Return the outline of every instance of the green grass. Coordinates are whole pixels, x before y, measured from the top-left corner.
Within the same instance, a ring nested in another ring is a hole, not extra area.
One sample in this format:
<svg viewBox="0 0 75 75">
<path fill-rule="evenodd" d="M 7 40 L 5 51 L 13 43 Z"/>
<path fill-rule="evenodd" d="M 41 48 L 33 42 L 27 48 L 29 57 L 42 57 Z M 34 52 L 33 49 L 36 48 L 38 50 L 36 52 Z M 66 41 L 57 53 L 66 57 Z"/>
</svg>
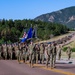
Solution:
<svg viewBox="0 0 75 75">
<path fill-rule="evenodd" d="M 68 58 L 66 52 L 62 52 L 61 58 Z M 71 58 L 75 59 L 75 52 L 72 52 Z"/>
<path fill-rule="evenodd" d="M 67 47 L 63 47 L 63 51 L 66 51 L 67 49 Z M 74 51 L 75 53 L 75 48 L 71 48 L 73 53 Z"/>
</svg>

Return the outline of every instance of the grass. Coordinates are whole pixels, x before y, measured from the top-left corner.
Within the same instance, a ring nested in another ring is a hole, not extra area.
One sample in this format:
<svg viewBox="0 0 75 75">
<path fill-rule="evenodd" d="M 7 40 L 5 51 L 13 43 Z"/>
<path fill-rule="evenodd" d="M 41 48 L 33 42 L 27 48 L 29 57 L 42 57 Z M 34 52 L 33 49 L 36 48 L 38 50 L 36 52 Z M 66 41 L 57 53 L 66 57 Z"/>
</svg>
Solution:
<svg viewBox="0 0 75 75">
<path fill-rule="evenodd" d="M 67 56 L 66 52 L 62 52 L 62 58 L 67 58 Z M 74 58 L 75 60 L 75 52 L 73 52 L 71 58 Z"/>
<path fill-rule="evenodd" d="M 70 32 L 63 35 L 57 36 L 54 37 L 48 40 L 45 40 L 36 42 L 36 43 L 40 43 L 47 42 L 55 41 L 64 37 L 70 35 L 68 34 L 72 33 L 71 30 Z"/>
<path fill-rule="evenodd" d="M 75 40 L 69 44 L 63 47 L 67 47 L 70 46 L 71 48 L 75 48 Z"/>
</svg>

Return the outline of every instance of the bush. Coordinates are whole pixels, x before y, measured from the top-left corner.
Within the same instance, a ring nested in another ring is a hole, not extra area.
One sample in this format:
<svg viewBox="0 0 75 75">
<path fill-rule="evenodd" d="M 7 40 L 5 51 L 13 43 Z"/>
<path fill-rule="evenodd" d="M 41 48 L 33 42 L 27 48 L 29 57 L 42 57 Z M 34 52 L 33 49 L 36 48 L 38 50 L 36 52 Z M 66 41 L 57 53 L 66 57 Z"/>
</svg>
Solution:
<svg viewBox="0 0 75 75">
<path fill-rule="evenodd" d="M 68 47 L 64 47 L 63 50 L 64 51 L 66 51 Z M 75 48 L 72 48 L 72 52 L 75 52 Z"/>
<path fill-rule="evenodd" d="M 4 43 L 4 39 L 1 39 L 0 42 L 2 45 Z"/>
<path fill-rule="evenodd" d="M 72 51 L 75 52 L 75 48 L 72 48 Z"/>
<path fill-rule="evenodd" d="M 64 46 L 63 51 L 66 51 L 67 49 L 67 47 L 65 47 Z"/>
</svg>

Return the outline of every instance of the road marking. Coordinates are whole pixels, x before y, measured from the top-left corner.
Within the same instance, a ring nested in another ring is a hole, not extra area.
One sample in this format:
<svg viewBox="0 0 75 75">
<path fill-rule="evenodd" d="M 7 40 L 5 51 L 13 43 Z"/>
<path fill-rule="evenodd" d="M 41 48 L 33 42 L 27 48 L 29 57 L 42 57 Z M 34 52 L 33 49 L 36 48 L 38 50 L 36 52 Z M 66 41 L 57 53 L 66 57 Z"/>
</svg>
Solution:
<svg viewBox="0 0 75 75">
<path fill-rule="evenodd" d="M 48 67 L 47 69 L 46 66 L 41 64 L 35 64 L 32 66 L 36 67 L 47 70 L 54 72 L 55 72 L 67 75 L 75 75 L 75 74 L 70 72 L 66 72 L 62 70 L 56 69 L 52 69 Z M 29 63 L 30 62 L 26 62 L 27 65 L 30 66 Z M 22 63 L 24 62 L 22 61 L 21 61 Z"/>
<path fill-rule="evenodd" d="M 34 64 L 35 67 L 41 68 L 47 70 L 54 71 L 52 72 L 57 72 L 62 74 L 71 75 L 75 75 L 74 73 L 68 72 L 63 71 L 58 69 L 51 69 L 48 67 L 47 69 L 46 66 L 38 64 Z"/>
<path fill-rule="evenodd" d="M 63 71 L 58 69 L 51 69 L 48 67 L 47 69 L 45 65 L 37 64 L 32 65 L 35 67 L 36 67 L 47 70 L 59 73 L 69 75 L 75 75 L 74 73 L 68 72 Z M 28 63 L 27 63 L 28 65 L 30 64 Z"/>
</svg>

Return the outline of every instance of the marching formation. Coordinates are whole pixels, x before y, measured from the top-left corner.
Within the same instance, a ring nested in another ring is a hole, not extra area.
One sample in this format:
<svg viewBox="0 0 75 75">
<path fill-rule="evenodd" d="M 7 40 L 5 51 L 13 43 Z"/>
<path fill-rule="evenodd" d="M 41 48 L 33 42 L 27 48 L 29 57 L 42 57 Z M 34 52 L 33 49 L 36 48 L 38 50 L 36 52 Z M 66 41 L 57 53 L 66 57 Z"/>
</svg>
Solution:
<svg viewBox="0 0 75 75">
<path fill-rule="evenodd" d="M 59 61 L 61 57 L 62 46 L 60 45 L 55 44 L 57 43 L 46 44 L 48 43 L 44 44 L 46 43 L 35 44 L 31 41 L 29 44 L 25 43 L 14 44 L 10 45 L 12 44 L 8 45 L 4 44 L 5 45 L 0 45 L 0 60 L 2 58 L 6 59 L 4 60 L 11 59 L 12 61 L 13 58 L 17 59 L 20 64 L 22 60 L 24 63 L 30 62 L 29 63 L 31 68 L 32 67 L 33 67 L 35 62 L 37 65 L 38 63 L 45 64 L 46 64 L 47 69 L 48 67 L 53 68 L 55 68 L 56 56 L 57 54 Z M 70 59 L 71 55 L 71 54 L 70 51 L 71 53 L 71 48 L 68 48 L 67 53 L 69 53 L 70 55 L 68 59 Z"/>
<path fill-rule="evenodd" d="M 64 44 L 65 42 L 70 40 L 74 35 L 73 33 L 71 36 L 65 37 L 59 40 L 48 43 L 49 42 L 43 43 L 39 43 L 35 44 L 35 43 L 31 41 L 30 43 L 25 43 L 27 42 L 21 43 L 7 44 L 0 44 L 0 59 L 5 59 L 5 60 L 9 59 L 10 60 L 17 59 L 20 64 L 21 64 L 21 61 L 25 62 L 23 63 L 28 63 L 29 61 L 30 67 L 34 67 L 35 62 L 37 64 L 41 63 L 39 64 L 46 64 L 47 69 L 48 67 L 53 68 L 57 67 L 55 65 L 56 61 L 56 57 L 57 57 L 59 61 L 61 59 L 61 55 L 63 50 L 63 48 L 62 48 Z M 66 51 L 68 57 L 68 61 L 71 57 L 72 50 L 69 46 Z M 62 43 L 63 45 L 61 45 Z"/>
</svg>

